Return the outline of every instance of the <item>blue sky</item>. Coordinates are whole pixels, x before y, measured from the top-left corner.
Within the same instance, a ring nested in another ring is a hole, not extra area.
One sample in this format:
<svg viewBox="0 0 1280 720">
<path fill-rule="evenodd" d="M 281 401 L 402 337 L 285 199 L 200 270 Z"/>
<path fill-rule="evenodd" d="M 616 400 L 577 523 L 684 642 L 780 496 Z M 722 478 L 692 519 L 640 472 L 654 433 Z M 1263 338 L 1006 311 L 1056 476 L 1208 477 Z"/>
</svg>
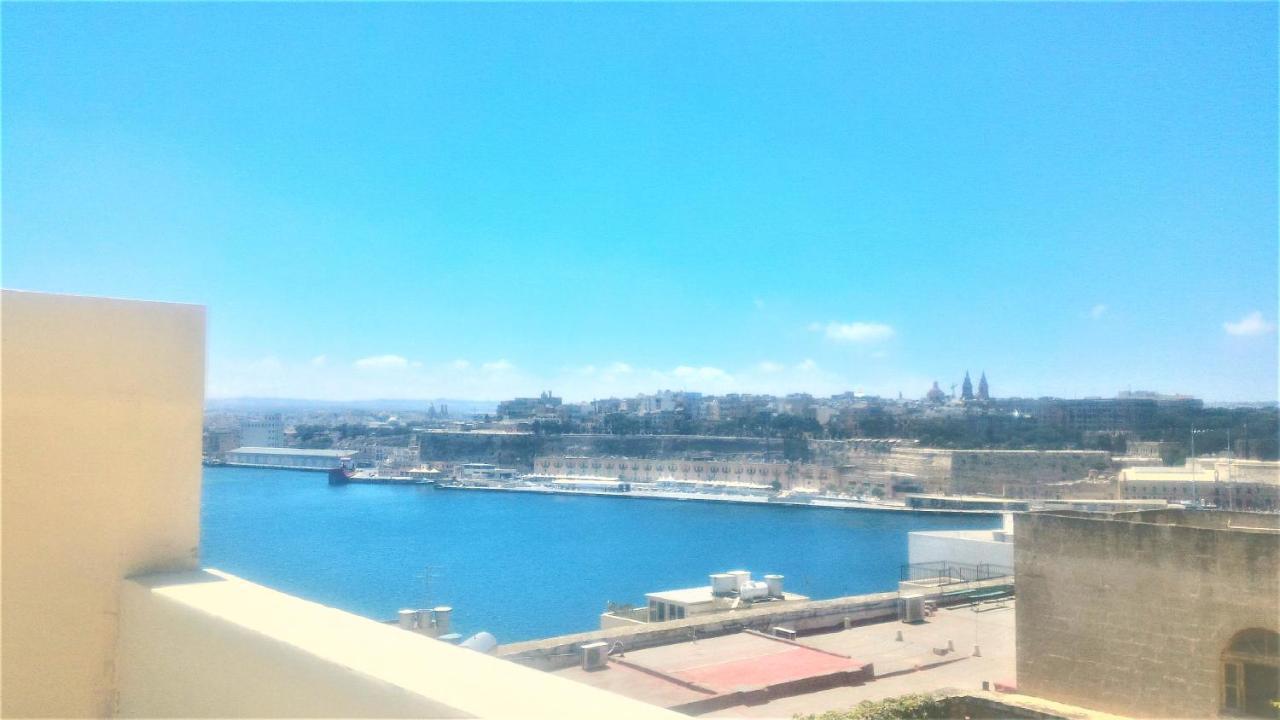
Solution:
<svg viewBox="0 0 1280 720">
<path fill-rule="evenodd" d="M 474 5 L 204 4 L 3 5 L 3 282 L 6 287 L 207 304 L 210 396 L 500 398 L 550 389 L 576 400 L 668 388 L 716 392 L 869 392 L 912 397 L 986 369 L 995 395 L 1109 396 L 1125 388 L 1191 393 L 1220 401 L 1277 397 L 1277 10 L 1275 4 L 1138 4 Z"/>
</svg>

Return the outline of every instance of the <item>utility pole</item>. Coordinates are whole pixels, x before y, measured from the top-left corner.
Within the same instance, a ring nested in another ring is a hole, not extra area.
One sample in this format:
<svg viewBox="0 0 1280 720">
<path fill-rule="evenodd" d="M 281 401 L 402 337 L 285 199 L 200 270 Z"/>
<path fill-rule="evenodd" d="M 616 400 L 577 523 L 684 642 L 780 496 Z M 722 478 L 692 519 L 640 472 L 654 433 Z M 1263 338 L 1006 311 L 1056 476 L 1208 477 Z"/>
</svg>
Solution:
<svg viewBox="0 0 1280 720">
<path fill-rule="evenodd" d="M 1236 500 L 1232 469 L 1232 450 L 1230 437 L 1231 437 L 1229 426 L 1226 431 L 1227 435 L 1227 476 L 1228 502 L 1230 510 L 1235 510 Z"/>
<path fill-rule="evenodd" d="M 1205 429 L 1196 430 L 1193 425 L 1190 432 L 1190 456 L 1192 478 L 1193 502 L 1193 507 L 1199 508 L 1200 502 L 1198 491 L 1196 474 L 1197 470 L 1196 466 L 1197 464 L 1194 447 L 1195 435 L 1209 431 Z"/>
</svg>

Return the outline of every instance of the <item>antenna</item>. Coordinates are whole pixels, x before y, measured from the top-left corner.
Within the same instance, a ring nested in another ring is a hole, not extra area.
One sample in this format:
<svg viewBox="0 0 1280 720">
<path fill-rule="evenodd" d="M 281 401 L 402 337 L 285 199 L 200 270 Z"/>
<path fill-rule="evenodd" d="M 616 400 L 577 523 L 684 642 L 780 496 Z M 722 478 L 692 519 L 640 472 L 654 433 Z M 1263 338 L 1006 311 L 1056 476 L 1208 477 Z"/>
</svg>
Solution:
<svg viewBox="0 0 1280 720">
<path fill-rule="evenodd" d="M 432 607 L 431 596 L 431 581 L 439 578 L 440 574 L 437 570 L 437 566 L 428 564 L 423 566 L 423 570 L 415 576 L 423 582 L 423 596 L 424 600 L 423 607 Z"/>
</svg>

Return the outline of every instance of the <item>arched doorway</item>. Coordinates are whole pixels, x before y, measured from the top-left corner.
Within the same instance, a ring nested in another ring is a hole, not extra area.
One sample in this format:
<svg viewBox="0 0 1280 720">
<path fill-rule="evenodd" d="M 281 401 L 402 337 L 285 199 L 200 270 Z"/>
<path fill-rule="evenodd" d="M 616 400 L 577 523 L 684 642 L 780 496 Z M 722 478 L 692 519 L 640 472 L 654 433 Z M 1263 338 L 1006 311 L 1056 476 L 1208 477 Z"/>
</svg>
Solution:
<svg viewBox="0 0 1280 720">
<path fill-rule="evenodd" d="M 1234 636 L 1222 656 L 1222 710 L 1224 715 L 1251 717 L 1276 717 L 1277 709 L 1272 703 L 1280 699 L 1280 634 L 1274 631 L 1254 628 L 1242 631 Z"/>
</svg>

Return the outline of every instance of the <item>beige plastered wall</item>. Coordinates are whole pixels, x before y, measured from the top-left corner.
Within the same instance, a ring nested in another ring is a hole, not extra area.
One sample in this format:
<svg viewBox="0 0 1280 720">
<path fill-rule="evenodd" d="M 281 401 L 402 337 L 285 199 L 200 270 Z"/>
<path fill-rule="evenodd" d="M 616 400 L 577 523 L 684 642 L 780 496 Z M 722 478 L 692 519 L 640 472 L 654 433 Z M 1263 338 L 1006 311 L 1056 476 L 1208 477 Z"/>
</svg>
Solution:
<svg viewBox="0 0 1280 720">
<path fill-rule="evenodd" d="M 0 712 L 6 717 L 30 716 L 59 717 L 110 716 L 114 710 L 115 649 L 122 578 L 135 573 L 196 568 L 199 529 L 200 447 L 204 375 L 204 309 L 196 306 L 5 291 L 0 291 L 0 627 Z"/>
</svg>

